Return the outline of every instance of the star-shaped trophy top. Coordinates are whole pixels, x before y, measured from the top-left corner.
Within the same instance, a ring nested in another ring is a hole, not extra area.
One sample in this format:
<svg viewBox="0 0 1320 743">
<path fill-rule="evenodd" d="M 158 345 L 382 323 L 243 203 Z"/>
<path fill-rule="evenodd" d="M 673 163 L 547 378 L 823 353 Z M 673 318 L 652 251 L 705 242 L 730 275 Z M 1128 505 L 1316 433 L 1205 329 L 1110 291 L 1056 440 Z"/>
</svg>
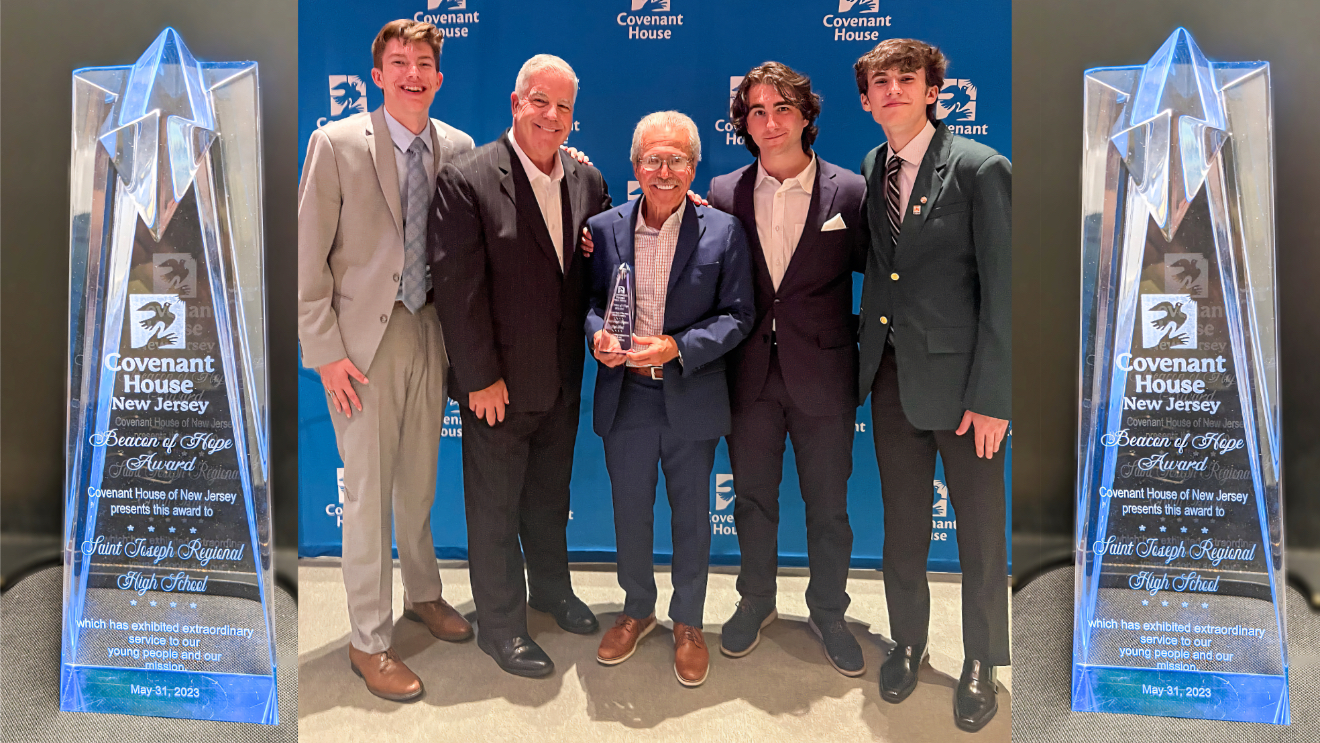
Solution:
<svg viewBox="0 0 1320 743">
<path fill-rule="evenodd" d="M 1229 136 L 1214 64 L 1206 58 L 1185 28 L 1178 28 L 1143 67 L 1133 68 L 1111 68 L 1089 71 L 1088 76 L 1103 82 L 1116 81 L 1138 71 L 1137 85 L 1123 100 L 1124 111 L 1116 123 L 1110 141 L 1125 163 L 1137 190 L 1166 240 L 1171 240 L 1192 202 L 1204 184 L 1208 171 Z"/>
<path fill-rule="evenodd" d="M 131 68 L 115 115 L 106 121 L 99 140 L 109 155 L 123 187 L 155 239 L 159 240 L 175 209 L 193 181 L 197 168 L 217 135 L 213 106 L 202 67 L 189 51 L 178 33 L 173 28 L 166 28 Z"/>
</svg>

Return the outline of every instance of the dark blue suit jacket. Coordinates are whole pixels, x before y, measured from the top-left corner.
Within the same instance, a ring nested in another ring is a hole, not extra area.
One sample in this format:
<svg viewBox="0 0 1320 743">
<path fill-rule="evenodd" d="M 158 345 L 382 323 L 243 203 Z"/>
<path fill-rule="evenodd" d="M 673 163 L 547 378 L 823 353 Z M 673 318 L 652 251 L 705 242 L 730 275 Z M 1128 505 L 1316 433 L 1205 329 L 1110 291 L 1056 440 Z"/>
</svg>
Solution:
<svg viewBox="0 0 1320 743">
<path fill-rule="evenodd" d="M 717 210 L 688 204 L 686 203 L 668 283 L 663 333 L 674 337 L 683 361 L 675 359 L 664 365 L 664 389 L 668 422 L 677 433 L 692 440 L 713 439 L 730 433 L 731 421 L 724 355 L 740 343 L 750 330 L 755 315 L 748 245 L 744 230 L 736 218 Z M 603 326 L 604 306 L 614 276 L 621 262 L 634 267 L 634 234 L 642 200 L 638 199 L 597 215 L 587 222 L 594 244 L 586 330 L 588 343 Z M 594 402 L 594 431 L 604 437 L 613 426 L 625 371 L 622 365 L 610 368 L 598 363 Z"/>
<path fill-rule="evenodd" d="M 857 408 L 858 355 L 853 300 L 853 272 L 863 270 L 868 243 L 865 225 L 866 183 L 862 176 L 819 159 L 804 229 L 777 291 L 774 286 L 756 228 L 755 191 L 758 163 L 712 179 L 708 197 L 712 206 L 739 217 L 748 235 L 755 288 L 756 320 L 751 336 L 729 356 L 734 411 L 749 407 L 759 398 L 770 369 L 772 327 L 778 340 L 778 358 L 787 391 L 799 408 L 814 416 L 839 415 Z M 844 221 L 845 229 L 821 231 L 825 223 L 836 216 Z"/>
</svg>

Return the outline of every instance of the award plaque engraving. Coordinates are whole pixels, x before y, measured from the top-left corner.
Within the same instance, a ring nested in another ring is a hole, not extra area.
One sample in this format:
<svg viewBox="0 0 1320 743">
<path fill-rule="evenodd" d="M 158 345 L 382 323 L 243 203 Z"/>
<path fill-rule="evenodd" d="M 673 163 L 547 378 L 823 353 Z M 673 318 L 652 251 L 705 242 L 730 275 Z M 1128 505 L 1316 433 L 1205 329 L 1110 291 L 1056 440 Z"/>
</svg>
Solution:
<svg viewBox="0 0 1320 743">
<path fill-rule="evenodd" d="M 1073 709 L 1287 724 L 1290 720 L 1285 622 L 1275 279 L 1271 95 L 1267 62 L 1210 63 L 1184 29 L 1177 29 L 1145 66 L 1093 69 L 1086 73 L 1083 173 L 1083 269 Z"/>
<path fill-rule="evenodd" d="M 271 526 L 268 486 L 268 388 L 265 360 L 261 146 L 257 70 L 254 62 L 198 63 L 173 29 L 165 29 L 133 66 L 79 69 L 73 73 L 70 318 L 61 709 L 277 724 Z"/>
<path fill-rule="evenodd" d="M 635 296 L 632 269 L 625 263 L 621 263 L 612 282 L 611 291 L 604 319 L 604 329 L 617 340 L 619 350 L 626 352 L 633 349 L 633 336 L 635 316 Z"/>
</svg>

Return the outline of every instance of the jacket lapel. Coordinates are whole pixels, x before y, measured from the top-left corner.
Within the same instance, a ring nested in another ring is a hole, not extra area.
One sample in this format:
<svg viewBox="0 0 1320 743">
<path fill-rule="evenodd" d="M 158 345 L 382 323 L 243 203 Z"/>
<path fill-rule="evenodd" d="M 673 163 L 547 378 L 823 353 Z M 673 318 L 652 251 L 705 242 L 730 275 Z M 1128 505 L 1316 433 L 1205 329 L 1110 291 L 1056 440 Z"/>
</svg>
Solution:
<svg viewBox="0 0 1320 743">
<path fill-rule="evenodd" d="M 627 208 L 618 213 L 618 217 L 613 224 L 614 241 L 620 264 L 627 264 L 635 277 L 636 273 L 634 238 L 636 222 L 639 217 L 641 198 L 628 202 Z"/>
<path fill-rule="evenodd" d="M 700 214 L 695 205 L 685 197 L 683 206 L 686 210 L 683 215 L 674 256 L 669 273 L 666 296 L 672 293 L 678 279 L 695 252 L 701 236 L 704 232 L 705 227 Z"/>
<path fill-rule="evenodd" d="M 442 164 L 448 160 L 453 144 L 445 133 L 431 121 L 429 123 L 432 143 L 434 167 L 433 172 L 438 174 Z"/>
<path fill-rule="evenodd" d="M 522 166 L 521 162 L 508 139 L 508 129 L 502 137 L 503 147 L 496 150 L 499 156 L 501 170 L 505 172 L 500 181 L 501 188 L 513 201 L 521 228 L 531 233 L 538 245 L 557 268 L 561 268 L 560 256 L 556 253 L 529 179 Z M 518 209 L 520 191 L 527 203 L 528 209 Z"/>
<path fill-rule="evenodd" d="M 403 217 L 399 190 L 398 173 L 394 153 L 395 148 L 385 119 L 383 106 L 370 113 L 371 124 L 365 131 L 369 153 L 373 160 L 381 188 L 399 234 L 403 236 Z"/>
<path fill-rule="evenodd" d="M 759 237 L 759 231 L 757 227 L 755 207 L 755 190 L 759 169 L 757 161 L 745 169 L 735 186 L 733 208 L 735 216 L 746 226 L 751 226 L 745 230 L 752 255 L 752 259 L 756 268 L 755 276 L 763 291 L 769 295 L 774 295 L 774 286 L 769 273 L 769 269 Z"/>
<path fill-rule="evenodd" d="M 937 126 L 919 169 L 907 206 L 895 252 L 896 260 L 898 254 L 906 249 L 916 241 L 931 209 L 938 203 L 938 198 L 943 184 L 952 139 L 943 123 Z M 915 207 L 920 207 L 919 213 L 914 213 Z M 925 202 L 921 201 L 922 197 L 926 198 Z"/>
<path fill-rule="evenodd" d="M 825 174 L 825 163 L 817 157 L 817 166 L 813 188 L 804 228 L 780 283 L 780 290 L 789 285 L 794 275 L 800 272 L 799 265 L 812 260 L 811 253 L 821 233 L 821 229 L 831 213 L 837 190 L 833 172 Z"/>
<path fill-rule="evenodd" d="M 565 218 L 563 225 L 566 255 L 564 263 L 564 272 L 566 275 L 578 258 L 576 246 L 579 231 L 576 227 L 576 216 L 584 213 L 582 186 L 582 175 L 576 160 L 561 152 L 559 156 L 563 164 L 564 172 L 564 182 L 568 197 Z"/>
</svg>

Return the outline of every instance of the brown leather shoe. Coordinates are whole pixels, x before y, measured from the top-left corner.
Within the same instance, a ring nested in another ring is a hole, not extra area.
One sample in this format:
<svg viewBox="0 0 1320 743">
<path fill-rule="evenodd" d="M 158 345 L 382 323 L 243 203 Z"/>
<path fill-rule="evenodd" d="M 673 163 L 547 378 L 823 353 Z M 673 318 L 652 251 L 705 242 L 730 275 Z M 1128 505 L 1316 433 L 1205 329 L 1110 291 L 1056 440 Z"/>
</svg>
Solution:
<svg viewBox="0 0 1320 743">
<path fill-rule="evenodd" d="M 349 644 L 349 654 L 352 670 L 364 679 L 367 688 L 372 694 L 391 701 L 406 702 L 414 701 L 422 696 L 424 689 L 421 681 L 403 662 L 395 650 L 391 648 L 381 653 L 369 654 Z"/>
<path fill-rule="evenodd" d="M 676 621 L 674 625 L 675 657 L 674 668 L 676 676 L 681 684 L 687 687 L 694 687 L 703 684 L 708 674 L 709 654 L 702 630 Z"/>
<path fill-rule="evenodd" d="M 639 620 L 625 614 L 620 613 L 611 629 L 606 632 L 600 644 L 597 658 L 600 663 L 607 665 L 616 665 L 628 659 L 634 652 L 639 641 L 656 627 L 657 621 L 654 612 L 644 620 Z"/>
<path fill-rule="evenodd" d="M 433 601 L 416 603 L 411 607 L 404 610 L 403 617 L 414 621 L 423 623 L 434 637 L 451 642 L 458 642 L 470 639 L 474 635 L 471 625 L 460 613 L 441 598 Z"/>
</svg>

